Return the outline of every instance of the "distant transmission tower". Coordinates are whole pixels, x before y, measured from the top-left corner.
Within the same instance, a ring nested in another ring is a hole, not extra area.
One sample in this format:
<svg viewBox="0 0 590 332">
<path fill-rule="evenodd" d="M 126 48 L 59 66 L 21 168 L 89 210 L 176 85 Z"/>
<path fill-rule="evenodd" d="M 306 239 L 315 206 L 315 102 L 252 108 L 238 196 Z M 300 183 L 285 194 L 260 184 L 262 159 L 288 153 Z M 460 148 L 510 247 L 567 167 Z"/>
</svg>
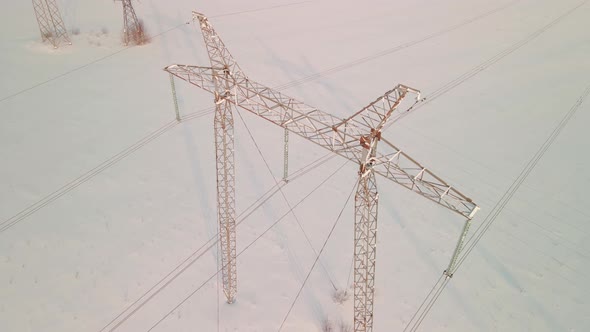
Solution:
<svg viewBox="0 0 590 332">
<path fill-rule="evenodd" d="M 373 330 L 373 321 L 377 226 L 378 196 L 375 173 L 466 218 L 462 233 L 444 276 L 451 278 L 456 265 L 456 259 L 462 249 L 471 220 L 479 208 L 475 203 L 384 138 L 381 133 L 387 126 L 403 117 L 420 101 L 420 91 L 404 85 L 398 85 L 356 113 L 344 120 L 310 106 L 247 78 L 235 61 L 207 19 L 203 14 L 193 12 L 194 18 L 198 19 L 211 63 L 210 67 L 174 64 L 165 68 L 168 73 L 205 90 L 213 94 L 216 108 L 214 122 L 216 151 L 218 220 L 220 224 L 220 243 L 222 255 L 222 271 L 224 292 L 229 303 L 233 302 L 237 291 L 236 260 L 234 161 L 233 108 L 239 107 L 345 158 L 358 163 L 358 187 L 355 199 L 354 250 L 354 332 L 369 332 Z M 413 102 L 405 98 L 410 94 L 417 96 Z M 285 175 L 287 170 L 285 160 Z"/>
<path fill-rule="evenodd" d="M 138 45 L 144 44 L 146 40 L 142 23 L 138 19 L 136 15 L 135 11 L 132 5 L 131 0 L 116 0 L 122 2 L 124 23 L 123 30 L 123 39 L 126 46 L 131 42 L 132 42 Z"/>
<path fill-rule="evenodd" d="M 43 42 L 48 40 L 55 48 L 59 48 L 60 41 L 64 41 L 71 45 L 72 44 L 67 32 L 58 8 L 55 0 L 32 0 L 33 5 Z"/>
</svg>

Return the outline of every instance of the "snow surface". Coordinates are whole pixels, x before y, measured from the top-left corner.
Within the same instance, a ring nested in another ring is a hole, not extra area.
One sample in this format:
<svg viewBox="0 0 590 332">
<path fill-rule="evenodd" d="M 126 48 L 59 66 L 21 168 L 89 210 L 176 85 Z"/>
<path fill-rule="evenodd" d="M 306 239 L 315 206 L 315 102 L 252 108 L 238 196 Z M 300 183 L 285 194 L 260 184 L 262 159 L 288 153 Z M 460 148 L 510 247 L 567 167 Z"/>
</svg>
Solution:
<svg viewBox="0 0 590 332">
<path fill-rule="evenodd" d="M 12 226 L 0 232 L 0 332 L 10 331 L 177 331 L 217 331 L 238 331 L 277 331 L 315 256 L 291 213 L 245 251 L 238 259 L 238 301 L 228 306 L 219 295 L 216 277 L 182 302 L 216 271 L 216 251 L 201 248 L 216 233 L 215 172 L 211 113 L 175 125 L 169 80 L 162 68 L 173 63 L 208 65 L 200 31 L 189 22 L 192 9 L 206 14 L 248 76 L 271 87 L 306 79 L 283 91 L 325 111 L 347 117 L 399 82 L 420 89 L 425 96 L 497 55 L 501 59 L 391 127 L 384 135 L 483 207 L 473 224 L 481 222 L 590 82 L 590 4 L 583 4 L 557 23 L 542 28 L 582 2 L 578 1 L 521 0 L 373 1 L 229 1 L 200 3 L 188 0 L 135 2 L 136 11 L 154 37 L 148 46 L 123 48 L 120 38 L 122 20 L 119 2 L 58 0 L 67 28 L 79 28 L 80 34 L 72 36 L 73 45 L 54 50 L 41 42 L 30 2 L 0 0 L 0 223 Z M 590 199 L 585 190 L 590 184 L 589 134 L 590 102 L 586 101 L 463 265 L 422 324 L 421 331 L 590 331 Z M 448 263 L 463 221 L 455 215 L 381 178 L 375 316 L 375 331 L 401 331 Z M 348 205 L 316 268 L 288 318 L 283 331 L 318 331 L 323 319 L 352 322 L 352 300 L 335 304 L 330 278 L 338 288 L 346 288 L 352 255 L 353 207 Z M 356 166 L 349 163 L 294 210 L 315 249 L 319 250 L 356 180 Z M 236 117 L 237 208 L 240 213 L 275 184 L 239 117 Z M 239 252 L 290 209 L 278 193 L 237 227 Z M 282 131 L 248 113 L 242 114 L 277 179 L 282 176 Z M 294 205 L 345 162 L 335 158 L 283 187 L 289 204 Z M 180 108 L 183 115 L 211 108 L 212 96 L 177 79 Z M 325 154 L 321 149 L 291 135 L 290 170 L 295 171 Z M 501 53 L 522 41 L 527 41 L 508 54 Z M 159 137 L 146 136 L 163 127 Z"/>
</svg>

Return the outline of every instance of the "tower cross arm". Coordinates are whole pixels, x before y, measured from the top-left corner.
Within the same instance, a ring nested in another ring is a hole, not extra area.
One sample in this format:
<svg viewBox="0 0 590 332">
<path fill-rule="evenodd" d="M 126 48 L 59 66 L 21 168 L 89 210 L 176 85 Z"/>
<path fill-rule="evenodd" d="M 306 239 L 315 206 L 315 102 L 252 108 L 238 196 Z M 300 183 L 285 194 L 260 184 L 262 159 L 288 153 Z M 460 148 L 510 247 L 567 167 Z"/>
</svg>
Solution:
<svg viewBox="0 0 590 332">
<path fill-rule="evenodd" d="M 165 67 L 164 70 L 175 76 L 192 84 L 202 89 L 211 93 L 215 93 L 216 89 L 215 82 L 213 78 L 213 67 L 196 66 L 188 65 L 175 64 Z"/>
<path fill-rule="evenodd" d="M 372 130 L 378 133 L 382 131 L 386 124 L 392 124 L 413 110 L 415 105 L 421 101 L 420 96 L 420 92 L 416 89 L 400 84 L 399 84 L 362 109 L 343 121 L 343 124 L 353 122 L 358 127 L 364 127 L 363 131 Z M 415 97 L 413 102 L 406 98 L 409 93 L 414 94 Z"/>
<path fill-rule="evenodd" d="M 413 104 L 408 107 L 399 106 L 408 92 L 417 91 L 400 85 L 389 91 L 365 108 L 344 120 L 305 104 L 276 90 L 243 77 L 238 78 L 213 73 L 221 73 L 221 68 L 180 65 L 172 65 L 163 69 L 179 78 L 214 94 L 216 80 L 223 86 L 231 87 L 221 96 L 215 96 L 231 103 L 316 144 L 356 163 L 364 163 L 367 148 L 364 144 L 371 129 L 382 128 L 387 120 L 393 122 L 409 111 Z M 467 218 L 472 218 L 478 206 L 465 196 L 389 142 L 379 135 L 378 140 L 385 143 L 381 148 L 387 152 L 376 152 L 370 166 L 380 175 L 430 200 Z"/>
<path fill-rule="evenodd" d="M 344 151 L 354 147 L 359 138 L 357 134 L 344 137 L 339 135 L 340 131 L 336 127 L 342 120 L 332 115 L 305 104 L 271 88 L 245 78 L 238 78 L 222 75 L 222 69 L 217 68 L 182 65 L 172 65 L 163 69 L 177 77 L 214 94 L 216 93 L 216 84 L 229 87 L 222 96 L 218 96 L 239 107 L 255 114 L 269 121 L 332 151 Z"/>
<path fill-rule="evenodd" d="M 468 219 L 472 219 L 479 209 L 476 203 L 453 187 L 448 184 L 438 176 L 416 161 L 411 157 L 384 138 L 381 138 L 381 152 L 377 152 L 372 164 L 373 170 L 378 174 L 448 209 L 459 214 Z"/>
</svg>

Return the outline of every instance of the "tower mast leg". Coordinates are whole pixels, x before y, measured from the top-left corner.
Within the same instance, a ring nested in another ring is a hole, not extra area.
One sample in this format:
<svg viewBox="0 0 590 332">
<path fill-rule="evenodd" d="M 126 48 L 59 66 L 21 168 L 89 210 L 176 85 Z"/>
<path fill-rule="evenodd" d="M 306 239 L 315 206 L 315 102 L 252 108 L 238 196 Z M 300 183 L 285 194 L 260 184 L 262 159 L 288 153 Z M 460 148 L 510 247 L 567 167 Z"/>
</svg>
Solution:
<svg viewBox="0 0 590 332">
<path fill-rule="evenodd" d="M 235 186 L 234 163 L 234 123 L 232 111 L 230 103 L 216 95 L 216 109 L 214 123 L 216 154 L 218 219 L 220 230 L 219 234 L 220 240 L 219 244 L 221 249 L 223 289 L 228 303 L 234 303 L 237 287 L 236 262 L 235 208 Z"/>
<path fill-rule="evenodd" d="M 367 173 L 361 171 L 355 199 L 354 253 L 354 332 L 371 332 L 373 327 L 374 286 L 375 274 L 376 243 L 378 200 L 378 195 L 374 172 L 370 169 Z"/>
</svg>

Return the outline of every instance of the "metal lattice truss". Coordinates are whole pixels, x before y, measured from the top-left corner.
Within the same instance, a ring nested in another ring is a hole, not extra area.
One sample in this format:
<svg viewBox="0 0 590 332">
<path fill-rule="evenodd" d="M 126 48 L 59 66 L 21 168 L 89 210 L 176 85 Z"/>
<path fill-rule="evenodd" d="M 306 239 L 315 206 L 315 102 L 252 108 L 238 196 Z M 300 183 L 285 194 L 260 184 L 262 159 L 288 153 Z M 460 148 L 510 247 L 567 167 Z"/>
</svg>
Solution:
<svg viewBox="0 0 590 332">
<path fill-rule="evenodd" d="M 140 22 L 137 17 L 134 9 L 132 5 L 131 0 L 118 0 L 122 2 L 124 23 L 123 28 L 123 40 L 125 45 L 128 45 L 130 43 L 134 43 L 138 45 L 144 44 L 146 40 L 146 36 L 144 34 L 144 30 Z"/>
<path fill-rule="evenodd" d="M 214 121 L 215 142 L 216 150 L 217 188 L 218 216 L 222 271 L 222 279 L 225 293 L 228 303 L 232 303 L 235 299 L 235 295 L 237 291 L 236 252 L 236 238 L 235 229 L 236 223 L 235 200 L 234 149 L 234 124 L 231 104 L 224 100 L 217 100 Z"/>
<path fill-rule="evenodd" d="M 225 45 L 215 31 L 205 15 L 197 12 L 193 12 L 193 19 L 198 19 L 210 60 L 211 67 L 222 71 L 226 74 L 231 74 L 231 78 L 239 80 L 245 79 L 245 76 L 242 71 L 225 46 Z M 224 75 L 224 77 L 229 78 L 229 76 Z"/>
<path fill-rule="evenodd" d="M 381 136 L 385 126 L 398 120 L 412 110 L 421 97 L 419 91 L 404 85 L 398 85 L 355 114 L 344 120 L 305 104 L 280 92 L 251 80 L 246 77 L 204 15 L 194 12 L 194 18 L 199 22 L 210 59 L 211 67 L 174 64 L 163 69 L 170 74 L 212 93 L 216 104 L 215 129 L 217 161 L 218 216 L 220 227 L 220 244 L 222 253 L 224 291 L 229 303 L 233 302 L 236 290 L 235 247 L 235 231 L 233 133 L 232 107 L 239 107 L 343 157 L 359 164 L 359 179 L 355 202 L 354 275 L 354 332 L 372 332 L 373 320 L 378 197 L 375 174 L 378 174 L 466 218 L 467 222 L 448 269 L 447 277 L 451 276 L 456 258 L 462 247 L 469 222 L 479 208 L 475 203 Z M 408 94 L 415 95 L 416 99 L 408 98 Z M 382 141 L 378 151 L 376 146 Z"/>
<path fill-rule="evenodd" d="M 360 176 L 355 197 L 354 251 L 354 331 L 372 331 L 373 321 L 374 295 L 376 256 L 377 226 L 378 202 L 378 195 L 376 181 L 374 172 L 369 172 L 364 176 Z"/>
<path fill-rule="evenodd" d="M 226 99 L 221 97 L 221 94 L 228 89 L 228 79 L 223 80 L 216 80 L 214 90 L 216 110 L 214 120 L 216 154 L 217 188 L 218 215 L 222 270 L 222 279 L 224 287 L 224 292 L 228 303 L 234 302 L 237 291 L 236 248 L 235 219 L 236 221 L 235 202 L 234 145 L 234 123 L 232 110 L 235 106 Z M 227 78 L 230 72 L 216 73 Z"/>
<path fill-rule="evenodd" d="M 233 104 L 257 115 L 350 160 L 359 163 L 364 160 L 369 135 L 376 124 L 388 119 L 392 122 L 413 108 L 402 110 L 398 107 L 409 92 L 416 90 L 400 85 L 389 91 L 350 118 L 343 120 L 287 96 L 280 92 L 250 80 L 244 76 L 238 77 L 217 75 L 225 69 L 218 68 L 183 65 L 172 65 L 165 68 L 166 71 L 179 78 L 212 93 L 215 93 L 215 80 L 225 81 L 230 88 L 220 96 Z M 395 146 L 379 136 L 385 144 L 384 149 L 376 153 L 372 165 L 374 172 L 451 210 L 465 217 L 470 218 L 476 207 L 475 203 Z"/>
<path fill-rule="evenodd" d="M 32 2 L 43 42 L 48 41 L 52 44 L 54 48 L 58 48 L 62 41 L 72 45 L 71 41 L 67 32 L 55 0 L 33 0 Z"/>
</svg>

